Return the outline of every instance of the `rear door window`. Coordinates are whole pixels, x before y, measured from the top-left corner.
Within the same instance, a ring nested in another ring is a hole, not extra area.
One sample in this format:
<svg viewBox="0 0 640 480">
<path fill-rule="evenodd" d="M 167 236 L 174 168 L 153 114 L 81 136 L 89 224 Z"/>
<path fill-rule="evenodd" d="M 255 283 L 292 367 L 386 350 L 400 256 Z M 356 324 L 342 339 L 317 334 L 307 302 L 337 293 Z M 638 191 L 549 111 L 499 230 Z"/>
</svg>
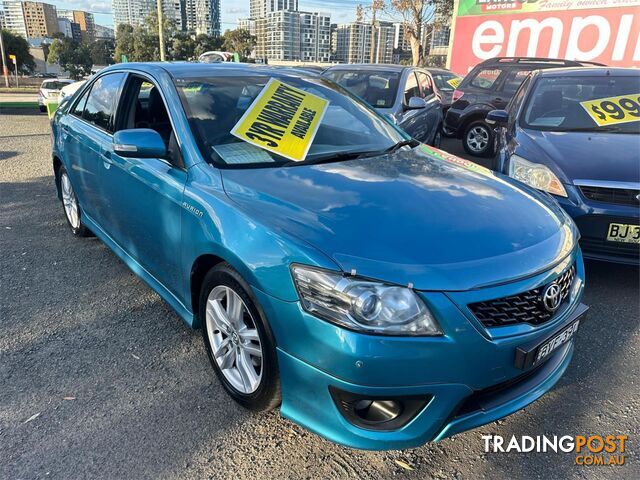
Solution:
<svg viewBox="0 0 640 480">
<path fill-rule="evenodd" d="M 114 73 L 105 75 L 99 78 L 92 86 L 82 114 L 83 119 L 108 132 L 113 132 L 113 119 L 122 83 L 125 77 L 125 73 Z"/>
<path fill-rule="evenodd" d="M 503 91 L 511 94 L 515 93 L 523 82 L 530 74 L 531 70 L 522 70 L 518 69 L 509 71 L 506 75 L 503 87 Z"/>
<path fill-rule="evenodd" d="M 493 68 L 491 69 L 483 69 L 478 72 L 471 81 L 470 84 L 474 87 L 484 89 L 488 89 L 492 88 L 500 76 L 502 72 L 500 69 Z"/>
<path fill-rule="evenodd" d="M 418 74 L 418 80 L 420 84 L 422 91 L 422 96 L 425 98 L 433 94 L 433 88 L 431 80 L 427 74 L 420 72 Z"/>
</svg>

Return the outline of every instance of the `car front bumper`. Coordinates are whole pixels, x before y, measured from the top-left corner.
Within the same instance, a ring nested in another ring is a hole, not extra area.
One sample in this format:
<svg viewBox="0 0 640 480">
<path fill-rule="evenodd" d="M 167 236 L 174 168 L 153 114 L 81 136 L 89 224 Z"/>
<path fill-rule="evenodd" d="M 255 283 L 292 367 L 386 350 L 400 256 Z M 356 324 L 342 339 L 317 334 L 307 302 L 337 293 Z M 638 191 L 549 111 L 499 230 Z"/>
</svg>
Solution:
<svg viewBox="0 0 640 480">
<path fill-rule="evenodd" d="M 511 284 L 465 292 L 434 293 L 419 292 L 442 326 L 445 335 L 438 337 L 398 337 L 367 335 L 346 330 L 314 317 L 303 311 L 298 302 L 285 302 L 253 289 L 274 331 L 277 342 L 282 394 L 282 415 L 334 442 L 355 448 L 379 450 L 417 447 L 428 441 L 439 440 L 509 415 L 537 399 L 554 385 L 568 366 L 573 352 L 573 340 L 561 347 L 540 365 L 523 370 L 514 365 L 516 348 L 524 344 L 540 341 L 561 330 L 580 313 L 584 274 L 581 252 L 577 248 L 570 258 L 550 271 Z M 527 324 L 486 329 L 465 306 L 479 298 L 499 298 L 510 292 L 514 294 L 547 284 L 573 261 L 576 265 L 576 277 L 569 302 L 554 318 L 536 327 Z M 423 399 L 424 403 L 409 420 L 398 428 L 361 427 L 350 421 L 332 391 L 336 390 L 366 398 L 391 399 L 402 398 Z"/>
<path fill-rule="evenodd" d="M 565 185 L 568 194 L 567 198 L 555 197 L 566 212 L 573 218 L 581 234 L 581 245 L 585 258 L 604 261 L 634 265 L 640 265 L 640 244 L 616 242 L 607 240 L 608 227 L 612 223 L 640 225 L 640 212 L 637 207 L 590 201 L 584 198 L 576 187 L 572 185 Z"/>
</svg>

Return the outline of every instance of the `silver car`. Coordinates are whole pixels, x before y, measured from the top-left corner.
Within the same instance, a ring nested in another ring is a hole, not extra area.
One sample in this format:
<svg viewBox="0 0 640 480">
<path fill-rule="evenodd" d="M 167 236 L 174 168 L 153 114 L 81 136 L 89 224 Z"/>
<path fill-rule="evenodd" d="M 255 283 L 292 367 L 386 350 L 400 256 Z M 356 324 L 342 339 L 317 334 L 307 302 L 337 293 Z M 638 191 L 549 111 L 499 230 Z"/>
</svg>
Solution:
<svg viewBox="0 0 640 480">
<path fill-rule="evenodd" d="M 323 76 L 334 81 L 364 100 L 381 113 L 385 115 L 416 140 L 438 147 L 441 143 L 443 116 L 440 100 L 435 93 L 432 79 L 424 69 L 397 65 L 365 64 L 350 64 L 331 67 L 323 72 Z"/>
</svg>

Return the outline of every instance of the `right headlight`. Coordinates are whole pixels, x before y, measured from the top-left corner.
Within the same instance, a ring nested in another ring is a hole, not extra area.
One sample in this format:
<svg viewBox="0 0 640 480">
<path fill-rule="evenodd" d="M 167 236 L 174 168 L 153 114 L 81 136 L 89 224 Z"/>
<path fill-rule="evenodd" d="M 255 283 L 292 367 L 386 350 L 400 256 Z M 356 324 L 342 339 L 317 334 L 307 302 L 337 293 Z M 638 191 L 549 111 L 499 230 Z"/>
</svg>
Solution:
<svg viewBox="0 0 640 480">
<path fill-rule="evenodd" d="M 292 275 L 304 309 L 311 314 L 333 323 L 350 329 L 364 332 L 391 335 L 424 336 L 443 335 L 439 325 L 425 304 L 412 289 L 346 276 L 341 273 L 312 267 L 296 265 L 291 267 Z"/>
<path fill-rule="evenodd" d="M 558 196 L 567 197 L 566 190 L 558 178 L 546 165 L 530 162 L 515 154 L 510 157 L 509 164 L 509 176 L 532 187 Z"/>
</svg>

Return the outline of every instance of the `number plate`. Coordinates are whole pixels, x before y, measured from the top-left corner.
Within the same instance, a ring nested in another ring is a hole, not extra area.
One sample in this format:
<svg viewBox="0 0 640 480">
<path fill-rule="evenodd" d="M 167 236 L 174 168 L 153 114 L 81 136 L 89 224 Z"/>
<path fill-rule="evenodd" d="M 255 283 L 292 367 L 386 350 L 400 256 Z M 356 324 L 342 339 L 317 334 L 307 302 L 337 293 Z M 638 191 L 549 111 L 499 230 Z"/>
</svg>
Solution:
<svg viewBox="0 0 640 480">
<path fill-rule="evenodd" d="M 609 241 L 640 244 L 640 226 L 627 224 L 611 223 L 608 228 L 607 239 Z"/>
<path fill-rule="evenodd" d="M 570 341 L 578 330 L 580 320 L 577 320 L 551 339 L 537 348 L 533 365 L 535 365 L 546 358 L 563 345 Z"/>
</svg>

